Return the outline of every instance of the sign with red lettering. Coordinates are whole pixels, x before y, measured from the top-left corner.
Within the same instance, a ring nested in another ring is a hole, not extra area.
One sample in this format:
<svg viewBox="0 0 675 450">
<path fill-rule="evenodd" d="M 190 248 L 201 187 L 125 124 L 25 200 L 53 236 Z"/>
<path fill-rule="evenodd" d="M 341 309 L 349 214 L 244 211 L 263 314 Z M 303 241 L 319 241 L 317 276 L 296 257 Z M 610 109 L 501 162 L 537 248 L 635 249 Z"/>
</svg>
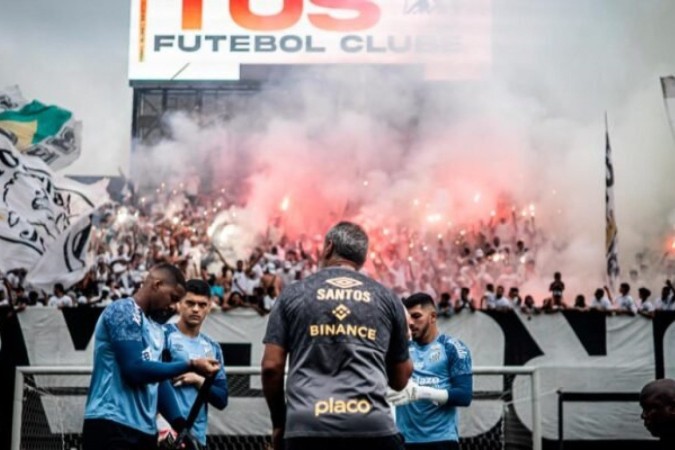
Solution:
<svg viewBox="0 0 675 450">
<path fill-rule="evenodd" d="M 131 0 L 130 80 L 240 80 L 240 67 L 247 64 L 386 64 L 422 65 L 429 79 L 475 78 L 489 66 L 491 59 L 491 0 Z"/>
</svg>

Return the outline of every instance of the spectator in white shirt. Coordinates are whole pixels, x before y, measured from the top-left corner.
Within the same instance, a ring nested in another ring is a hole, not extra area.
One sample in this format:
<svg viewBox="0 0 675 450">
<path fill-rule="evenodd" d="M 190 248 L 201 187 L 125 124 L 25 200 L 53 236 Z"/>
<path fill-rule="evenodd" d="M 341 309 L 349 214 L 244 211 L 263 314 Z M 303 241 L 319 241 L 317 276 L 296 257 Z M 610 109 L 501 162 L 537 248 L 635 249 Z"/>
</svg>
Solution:
<svg viewBox="0 0 675 450">
<path fill-rule="evenodd" d="M 616 303 L 617 311 L 624 314 L 631 315 L 635 315 L 637 312 L 637 308 L 636 304 L 634 300 L 630 294 L 630 285 L 624 282 L 620 284 L 620 288 L 619 291 L 621 295 L 616 299 Z"/>
<path fill-rule="evenodd" d="M 641 304 L 638 311 L 640 315 L 650 318 L 654 316 L 655 307 L 654 302 L 650 299 L 651 295 L 651 291 L 644 287 L 638 288 L 638 295 L 641 301 Z"/>
<path fill-rule="evenodd" d="M 612 304 L 605 294 L 605 292 L 609 292 L 606 286 L 604 290 L 600 288 L 595 291 L 593 300 L 590 305 L 590 310 L 611 311 L 612 309 Z"/>
<path fill-rule="evenodd" d="M 496 299 L 495 298 L 494 285 L 489 282 L 486 286 L 486 290 L 483 297 L 481 301 L 481 309 L 486 309 L 490 310 L 495 309 L 495 303 Z"/>
<path fill-rule="evenodd" d="M 663 311 L 675 311 L 675 298 L 673 295 L 673 287 L 670 281 L 667 279 L 666 284 L 662 289 L 661 297 L 655 301 L 655 309 Z"/>
<path fill-rule="evenodd" d="M 504 295 L 504 287 L 500 285 L 501 286 L 497 286 L 497 287 L 494 305 L 494 309 L 501 311 L 507 311 L 513 309 L 513 305 L 509 299 Z"/>
<path fill-rule="evenodd" d="M 57 283 L 54 287 L 54 295 L 51 296 L 48 301 L 48 306 L 52 307 L 56 307 L 60 309 L 67 307 L 72 307 L 75 305 L 72 298 L 66 294 L 63 286 L 61 283 Z"/>
<path fill-rule="evenodd" d="M 233 274 L 232 279 L 232 287 L 230 291 L 245 295 L 246 285 L 246 275 L 244 271 L 244 264 L 243 260 L 238 260 L 236 263 L 236 269 Z"/>
<path fill-rule="evenodd" d="M 276 302 L 277 298 L 277 289 L 273 286 L 269 286 L 266 291 L 266 293 L 263 299 L 263 310 L 267 313 L 271 312 L 272 309 Z"/>
</svg>

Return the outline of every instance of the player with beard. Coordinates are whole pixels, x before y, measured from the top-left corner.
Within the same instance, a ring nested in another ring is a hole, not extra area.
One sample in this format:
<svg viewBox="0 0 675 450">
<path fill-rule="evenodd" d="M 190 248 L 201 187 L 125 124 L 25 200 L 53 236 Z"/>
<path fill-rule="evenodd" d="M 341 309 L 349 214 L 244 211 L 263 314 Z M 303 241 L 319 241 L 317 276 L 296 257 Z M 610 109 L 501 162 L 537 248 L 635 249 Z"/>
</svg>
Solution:
<svg viewBox="0 0 675 450">
<path fill-rule="evenodd" d="M 644 386 L 640 394 L 640 404 L 643 410 L 641 415 L 645 426 L 652 435 L 660 439 L 661 448 L 670 450 L 675 449 L 675 380 L 671 379 L 660 379 L 651 382 Z"/>
<path fill-rule="evenodd" d="M 208 376 L 217 372 L 220 367 L 217 360 L 212 358 L 200 358 L 167 363 L 161 362 L 165 339 L 162 327 L 152 317 L 161 316 L 184 296 L 186 283 L 182 273 L 175 266 L 163 263 L 152 267 L 140 290 L 131 298 L 119 299 L 105 308 L 98 320 L 95 330 L 94 364 L 84 416 L 83 450 L 152 450 L 157 446 L 156 425 L 159 383 L 192 371 Z M 166 401 L 168 417 L 180 419 L 177 403 Z M 179 430 L 181 424 L 176 421 L 171 424 Z"/>
<path fill-rule="evenodd" d="M 326 234 L 321 258 L 322 270 L 285 288 L 271 312 L 264 341 L 265 347 L 262 365 L 263 391 L 270 410 L 273 428 L 273 448 L 292 450 L 404 450 L 403 442 L 391 416 L 390 408 L 385 399 L 387 385 L 399 390 L 405 387 L 413 370 L 408 351 L 405 311 L 400 300 L 388 289 L 358 271 L 366 261 L 369 238 L 360 226 L 348 222 L 340 222 Z M 287 358 L 289 362 L 287 383 L 283 383 Z"/>
<path fill-rule="evenodd" d="M 415 293 L 403 301 L 409 315 L 409 323 L 412 339 L 409 345 L 410 354 L 414 365 L 413 375 L 405 389 L 400 392 L 390 392 L 387 398 L 396 408 L 396 422 L 406 441 L 406 449 L 431 450 L 459 450 L 458 417 L 457 406 L 467 406 L 471 403 L 473 392 L 473 381 L 471 355 L 468 349 L 462 342 L 439 331 L 437 327 L 437 312 L 433 299 L 425 293 Z"/>
</svg>

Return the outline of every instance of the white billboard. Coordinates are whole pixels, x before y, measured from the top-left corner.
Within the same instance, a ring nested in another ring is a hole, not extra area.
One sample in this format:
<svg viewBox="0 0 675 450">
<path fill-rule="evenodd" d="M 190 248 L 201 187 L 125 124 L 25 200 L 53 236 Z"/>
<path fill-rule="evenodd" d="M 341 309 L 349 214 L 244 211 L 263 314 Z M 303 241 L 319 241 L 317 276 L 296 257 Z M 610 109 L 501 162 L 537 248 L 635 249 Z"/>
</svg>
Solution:
<svg viewBox="0 0 675 450">
<path fill-rule="evenodd" d="M 464 79 L 477 77 L 491 64 L 491 0 L 132 0 L 130 46 L 130 80 L 239 80 L 241 65 L 278 64 L 409 64 L 422 65 L 428 79 Z"/>
</svg>

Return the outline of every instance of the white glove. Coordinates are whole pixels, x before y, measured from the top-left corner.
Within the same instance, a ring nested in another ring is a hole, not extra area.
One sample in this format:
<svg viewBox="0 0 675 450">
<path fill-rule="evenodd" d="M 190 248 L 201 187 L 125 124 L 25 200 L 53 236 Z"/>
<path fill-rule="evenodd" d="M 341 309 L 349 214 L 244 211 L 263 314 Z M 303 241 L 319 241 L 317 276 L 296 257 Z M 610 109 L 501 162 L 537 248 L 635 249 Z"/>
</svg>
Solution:
<svg viewBox="0 0 675 450">
<path fill-rule="evenodd" d="M 403 406 L 419 400 L 428 400 L 440 405 L 446 403 L 448 398 L 448 394 L 446 390 L 433 388 L 424 386 L 420 386 L 411 379 L 403 390 L 399 391 L 388 389 L 386 396 L 386 400 L 394 406 Z"/>
</svg>

